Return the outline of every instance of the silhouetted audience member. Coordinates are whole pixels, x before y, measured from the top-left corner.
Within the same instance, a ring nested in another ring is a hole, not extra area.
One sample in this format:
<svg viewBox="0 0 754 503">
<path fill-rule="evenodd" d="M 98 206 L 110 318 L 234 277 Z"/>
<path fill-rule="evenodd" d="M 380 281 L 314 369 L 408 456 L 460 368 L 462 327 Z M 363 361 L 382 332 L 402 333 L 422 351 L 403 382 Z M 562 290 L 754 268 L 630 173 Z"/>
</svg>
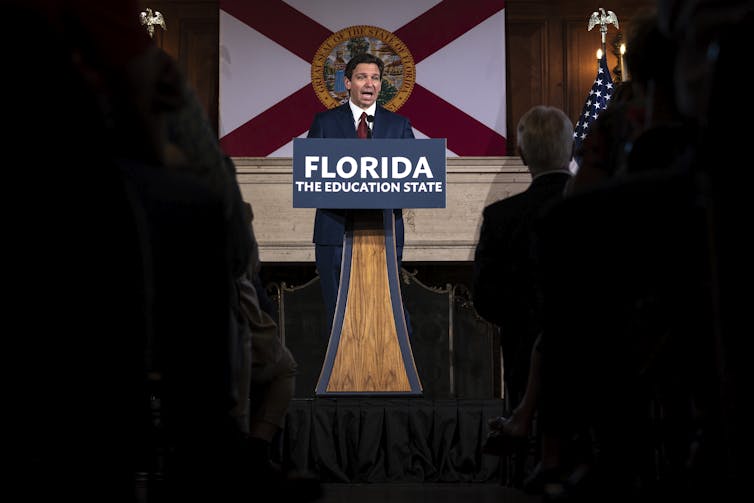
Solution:
<svg viewBox="0 0 754 503">
<path fill-rule="evenodd" d="M 165 478 L 169 497 L 178 498 L 194 489 L 192 480 L 200 475 L 221 485 L 230 497 L 240 497 L 252 492 L 248 431 L 249 415 L 248 404 L 251 382 L 251 336 L 242 319 L 237 281 L 245 272 L 245 266 L 257 246 L 252 231 L 245 221 L 244 208 L 233 162 L 222 150 L 206 115 L 195 94 L 182 75 L 178 75 L 181 94 L 185 97 L 182 105 L 165 116 L 166 139 L 165 160 L 174 186 L 193 185 L 219 206 L 203 209 L 214 214 L 214 236 L 202 233 L 197 220 L 197 236 L 207 240 L 204 244 L 188 244 L 189 235 L 178 233 L 168 221 L 169 230 L 157 228 L 154 242 L 165 242 L 164 262 L 155 272 L 162 279 L 164 298 L 157 318 L 159 338 L 158 371 L 164 376 L 159 386 L 162 424 L 169 455 L 165 456 Z M 208 384 L 213 381 L 185 365 L 201 355 L 203 346 L 217 349 L 215 367 L 206 369 L 217 379 L 215 395 L 208 400 L 205 419 L 217 422 L 214 428 L 196 423 L 204 414 L 193 413 L 199 384 L 193 382 L 197 377 Z M 155 220 L 168 209 L 188 216 L 192 205 L 187 200 L 171 208 L 172 196 L 157 194 L 159 207 Z M 200 313 L 211 313 L 214 318 L 210 324 L 202 325 Z M 159 56 L 177 71 L 171 57 L 162 51 Z M 197 432 L 214 432 L 205 445 Z M 207 467 L 206 459 L 222 457 L 222 462 Z M 215 256 L 199 257 L 205 250 L 214 252 Z M 172 248 L 174 242 L 187 249 Z M 163 235 L 171 236 L 168 242 L 161 239 Z M 209 413 L 218 413 L 218 417 L 210 418 Z M 155 185 L 151 178 L 145 185 Z M 185 358 L 195 351 L 195 358 Z M 177 330 L 184 322 L 190 325 Z M 193 341 L 188 334 L 196 334 Z M 213 276 L 202 276 L 205 271 Z"/>
<path fill-rule="evenodd" d="M 697 136 L 696 125 L 681 115 L 676 102 L 674 70 L 677 57 L 677 48 L 675 42 L 660 29 L 656 9 L 647 9 L 637 14 L 628 42 L 635 49 L 626 54 L 626 64 L 631 71 L 637 103 L 634 108 L 641 108 L 643 121 L 626 143 L 626 160 L 618 174 L 629 173 L 649 172 L 672 169 L 685 161 L 693 138 Z"/>
<path fill-rule="evenodd" d="M 715 1 L 697 0 L 686 2 L 659 0 L 658 4 L 661 28 L 677 43 L 679 54 L 675 67 L 675 96 L 679 111 L 698 126 L 698 134 L 693 138 L 694 152 L 685 163 L 705 182 L 704 201 L 709 207 L 709 223 L 715 316 L 714 348 L 716 378 L 710 384 L 717 387 L 719 401 L 708 412 L 703 432 L 695 446 L 699 447 L 695 471 L 690 474 L 695 485 L 718 499 L 728 499 L 747 492 L 750 462 L 749 421 L 743 411 L 747 409 L 748 394 L 745 390 L 752 377 L 740 328 L 748 324 L 750 305 L 749 297 L 739 294 L 751 285 L 750 261 L 753 251 L 749 241 L 741 239 L 742 229 L 746 228 L 748 218 L 747 203 L 750 199 L 747 166 L 751 133 L 752 100 L 733 98 L 733 85 L 741 80 L 742 65 L 747 61 L 748 41 L 754 27 L 754 5 L 748 0 Z"/>
<path fill-rule="evenodd" d="M 279 464 L 273 461 L 272 449 L 279 446 L 280 436 L 284 428 L 287 412 L 294 395 L 297 364 L 292 354 L 282 341 L 277 324 L 270 314 L 262 308 L 259 291 L 256 285 L 261 285 L 259 278 L 260 263 L 257 245 L 252 250 L 247 270 L 236 282 L 239 293 L 241 329 L 249 333 L 249 350 L 251 355 L 249 409 L 246 419 L 248 423 L 247 427 L 250 470 L 249 475 L 252 484 L 259 493 L 274 494 L 287 501 L 305 502 L 318 498 L 322 491 L 317 478 L 311 474 L 285 472 Z M 253 209 L 247 202 L 245 206 L 246 220 L 253 236 Z"/>
<path fill-rule="evenodd" d="M 33 23 L 37 31 L 25 51 L 3 51 L 18 73 L 3 81 L 2 88 L 15 98 L 7 109 L 16 126 L 6 139 L 11 162 L 24 160 L 14 196 L 16 223 L 6 229 L 15 246 L 12 255 L 16 272 L 7 279 L 16 296 L 12 312 L 28 331 L 14 355 L 26 376 L 14 401 L 25 416 L 16 429 L 19 449 L 10 450 L 28 501 L 67 497 L 82 501 L 135 501 L 137 490 L 134 473 L 153 469 L 149 464 L 165 461 L 166 501 L 184 501 L 187 496 L 230 500 L 252 495 L 245 456 L 249 454 L 230 412 L 236 404 L 230 317 L 233 283 L 233 254 L 239 250 L 228 235 L 226 201 L 194 176 L 166 168 L 167 115 L 185 103 L 180 74 L 138 24 L 138 6 L 134 1 L 110 3 L 71 0 L 55 2 L 8 2 L 6 14 Z M 156 460 L 152 405 L 155 392 L 161 400 L 163 457 Z M 12 48 L 25 36 L 13 27 L 3 32 L 3 47 Z M 46 326 L 29 323 L 41 305 L 52 323 Z M 41 145 L 53 155 L 49 158 L 32 155 Z"/>
<path fill-rule="evenodd" d="M 235 405 L 230 412 L 242 436 L 237 441 L 231 436 L 230 461 L 238 455 L 238 464 L 232 468 L 231 486 L 241 485 L 231 496 L 249 495 L 249 490 L 258 493 L 274 493 L 286 500 L 309 501 L 320 495 L 321 491 L 317 479 L 302 473 L 286 474 L 271 460 L 271 444 L 282 431 L 287 411 L 295 389 L 296 362 L 279 337 L 277 326 L 272 317 L 261 309 L 255 282 L 258 278 L 260 264 L 258 246 L 253 230 L 253 211 L 250 203 L 242 201 L 233 162 L 223 151 L 194 92 L 184 81 L 185 104 L 167 116 L 168 148 L 167 156 L 170 167 L 198 182 L 223 203 L 223 229 L 228 243 L 230 274 L 234 279 L 230 313 L 230 363 L 232 394 Z M 180 477 L 179 484 L 186 482 Z"/>
<path fill-rule="evenodd" d="M 238 182 L 235 164 L 232 160 L 221 148 L 217 134 L 210 123 L 209 119 L 194 90 L 182 74 L 180 80 L 183 104 L 166 117 L 167 142 L 167 164 L 201 181 L 205 186 L 222 199 L 224 206 L 224 214 L 227 228 L 233 243 L 232 254 L 230 258 L 233 273 L 239 276 L 245 274 L 252 249 L 257 246 L 254 236 L 247 224 L 245 206 Z M 168 54 L 163 52 L 162 58 L 173 59 Z M 176 62 L 172 62 L 171 66 L 177 71 Z"/>
<path fill-rule="evenodd" d="M 709 499 L 726 487 L 735 471 L 718 463 L 726 459 L 725 434 L 718 409 L 727 378 L 721 370 L 720 308 L 725 308 L 720 279 L 719 230 L 723 228 L 712 182 L 717 176 L 717 161 L 700 165 L 708 140 L 693 133 L 698 126 L 703 130 L 710 117 L 697 112 L 691 125 L 677 112 L 672 89 L 686 70 L 698 75 L 692 65 L 674 65 L 675 57 L 656 59 L 657 54 L 672 54 L 676 50 L 667 38 L 660 37 L 656 20 L 646 26 L 658 51 L 634 52 L 649 73 L 632 72 L 632 78 L 647 81 L 643 99 L 645 123 L 639 134 L 625 142 L 630 147 L 624 170 L 617 170 L 612 178 L 555 203 L 538 223 L 535 233 L 542 274 L 543 307 L 542 372 L 539 424 L 544 437 L 557 440 L 549 449 L 543 442 L 543 461 L 549 457 L 547 478 L 557 486 L 557 496 L 579 500 L 644 501 L 672 497 Z M 566 452 L 558 447 L 586 426 L 594 438 L 594 457 L 584 484 L 577 484 Z M 735 65 L 719 65 L 705 77 L 704 85 L 735 79 Z M 746 14 L 718 31 L 717 43 L 751 21 L 751 5 Z M 719 60 L 713 43 L 704 45 L 704 57 Z M 674 80 L 658 67 L 662 62 L 676 68 Z M 726 153 L 738 149 L 727 138 L 719 144 Z M 714 123 L 728 134 L 736 121 Z M 714 166 L 715 174 L 704 172 Z"/>
<path fill-rule="evenodd" d="M 101 44 L 95 47 L 109 66 L 92 72 L 93 49 L 80 25 L 89 13 L 79 15 L 74 2 L 4 2 L 4 14 L 14 21 L 1 34 L 4 60 L 13 68 L 0 85 L 8 100 L 5 110 L 10 125 L 3 137 L 5 160 L 12 167 L 5 180 L 12 189 L 6 198 L 5 263 L 13 265 L 4 275 L 6 288 L 12 293 L 5 322 L 18 329 L 7 349 L 14 376 L 9 401 L 14 404 L 8 455 L 12 465 L 11 478 L 22 489 L 19 501 L 45 501 L 61 498 L 95 502 L 134 501 L 134 473 L 146 454 L 150 424 L 146 349 L 151 335 L 150 302 L 151 283 L 144 217 L 111 151 L 108 118 L 103 116 L 101 96 L 105 75 L 123 75 L 148 52 L 151 43 L 141 27 L 129 24 L 130 2 L 107 5 L 112 15 L 125 21 L 110 28 L 117 47 Z M 152 147 L 136 142 L 133 149 Z"/>
<path fill-rule="evenodd" d="M 223 224 L 228 243 L 230 273 L 235 282 L 246 273 L 245 263 L 256 249 L 257 244 L 251 228 L 246 221 L 244 204 L 236 176 L 235 164 L 220 147 L 217 135 L 210 124 L 206 113 L 186 79 L 180 76 L 182 93 L 185 99 L 181 106 L 166 116 L 167 143 L 166 152 L 166 163 L 173 169 L 198 182 L 220 199 L 223 206 Z M 251 380 L 251 367 L 250 336 L 243 326 L 239 306 L 240 296 L 234 287 L 230 305 L 230 362 L 236 405 L 230 413 L 237 421 L 239 429 L 244 433 L 248 433 L 248 397 Z M 167 53 L 161 53 L 162 57 L 170 61 L 175 69 L 175 64 Z"/>
<path fill-rule="evenodd" d="M 540 295 L 530 227 L 544 207 L 561 197 L 571 174 L 569 167 L 572 158 L 573 140 L 573 127 L 569 118 L 560 110 L 553 107 L 538 106 L 531 109 L 519 119 L 517 128 L 518 150 L 532 177 L 532 182 L 524 192 L 496 202 L 485 208 L 473 266 L 473 300 L 475 308 L 481 316 L 499 327 L 503 359 L 505 393 L 510 403 L 516 406 L 512 414 L 519 419 L 514 437 L 523 439 L 528 436 L 536 404 L 535 389 L 531 388 L 529 399 L 522 402 L 527 386 L 532 349 L 541 329 Z M 508 418 L 499 418 L 492 421 L 493 430 L 501 430 Z M 506 436 L 498 436 L 487 446 L 491 452 L 497 451 L 495 444 L 506 440 Z"/>
</svg>

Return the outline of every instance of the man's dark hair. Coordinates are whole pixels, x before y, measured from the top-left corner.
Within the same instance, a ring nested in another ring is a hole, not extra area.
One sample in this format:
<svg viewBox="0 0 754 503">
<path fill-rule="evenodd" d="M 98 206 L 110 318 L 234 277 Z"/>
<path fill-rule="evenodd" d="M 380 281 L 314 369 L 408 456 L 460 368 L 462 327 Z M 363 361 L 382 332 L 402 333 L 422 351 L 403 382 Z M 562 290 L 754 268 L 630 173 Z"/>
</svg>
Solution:
<svg viewBox="0 0 754 503">
<path fill-rule="evenodd" d="M 375 64 L 378 66 L 381 80 L 384 67 L 384 62 L 380 58 L 369 53 L 364 52 L 356 55 L 349 60 L 345 68 L 345 75 L 350 81 L 352 77 L 353 71 L 357 65 L 362 63 Z"/>
</svg>

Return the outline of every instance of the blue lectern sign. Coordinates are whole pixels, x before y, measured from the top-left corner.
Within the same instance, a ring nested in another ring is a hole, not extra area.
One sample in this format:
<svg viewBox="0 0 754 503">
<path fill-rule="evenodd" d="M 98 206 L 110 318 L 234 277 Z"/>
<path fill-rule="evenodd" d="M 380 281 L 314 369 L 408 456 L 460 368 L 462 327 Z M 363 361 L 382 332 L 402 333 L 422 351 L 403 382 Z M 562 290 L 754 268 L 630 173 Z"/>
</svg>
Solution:
<svg viewBox="0 0 754 503">
<path fill-rule="evenodd" d="M 296 138 L 293 147 L 293 208 L 348 208 L 352 209 L 389 208 L 446 208 L 446 139 L 346 139 Z"/>
</svg>

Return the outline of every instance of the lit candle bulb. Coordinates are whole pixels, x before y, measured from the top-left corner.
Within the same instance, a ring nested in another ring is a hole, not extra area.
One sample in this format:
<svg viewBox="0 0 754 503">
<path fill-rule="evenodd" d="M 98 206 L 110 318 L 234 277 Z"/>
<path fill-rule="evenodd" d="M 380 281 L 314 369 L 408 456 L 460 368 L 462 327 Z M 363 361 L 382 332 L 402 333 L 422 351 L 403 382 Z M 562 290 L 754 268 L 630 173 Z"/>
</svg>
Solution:
<svg viewBox="0 0 754 503">
<path fill-rule="evenodd" d="M 599 71 L 601 59 L 602 59 L 603 53 L 602 49 L 598 49 L 596 52 L 597 64 L 598 71 Z"/>
<path fill-rule="evenodd" d="M 625 81 L 629 80 L 629 77 L 626 72 L 624 62 L 624 55 L 626 51 L 626 44 L 621 42 L 620 47 L 620 59 L 621 81 Z"/>
</svg>

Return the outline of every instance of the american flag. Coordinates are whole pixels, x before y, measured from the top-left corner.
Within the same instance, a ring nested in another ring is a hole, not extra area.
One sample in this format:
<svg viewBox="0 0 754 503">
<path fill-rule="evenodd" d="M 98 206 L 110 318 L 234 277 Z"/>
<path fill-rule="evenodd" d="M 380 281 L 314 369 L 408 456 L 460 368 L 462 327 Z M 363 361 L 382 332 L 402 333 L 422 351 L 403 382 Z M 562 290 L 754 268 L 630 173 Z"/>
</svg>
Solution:
<svg viewBox="0 0 754 503">
<path fill-rule="evenodd" d="M 590 126 L 599 115 L 601 111 L 605 109 L 613 93 L 614 88 L 612 78 L 606 62 L 606 57 L 604 54 L 600 60 L 596 77 L 590 90 L 580 116 L 574 129 L 574 151 L 578 153 L 584 140 L 587 136 Z"/>
</svg>

